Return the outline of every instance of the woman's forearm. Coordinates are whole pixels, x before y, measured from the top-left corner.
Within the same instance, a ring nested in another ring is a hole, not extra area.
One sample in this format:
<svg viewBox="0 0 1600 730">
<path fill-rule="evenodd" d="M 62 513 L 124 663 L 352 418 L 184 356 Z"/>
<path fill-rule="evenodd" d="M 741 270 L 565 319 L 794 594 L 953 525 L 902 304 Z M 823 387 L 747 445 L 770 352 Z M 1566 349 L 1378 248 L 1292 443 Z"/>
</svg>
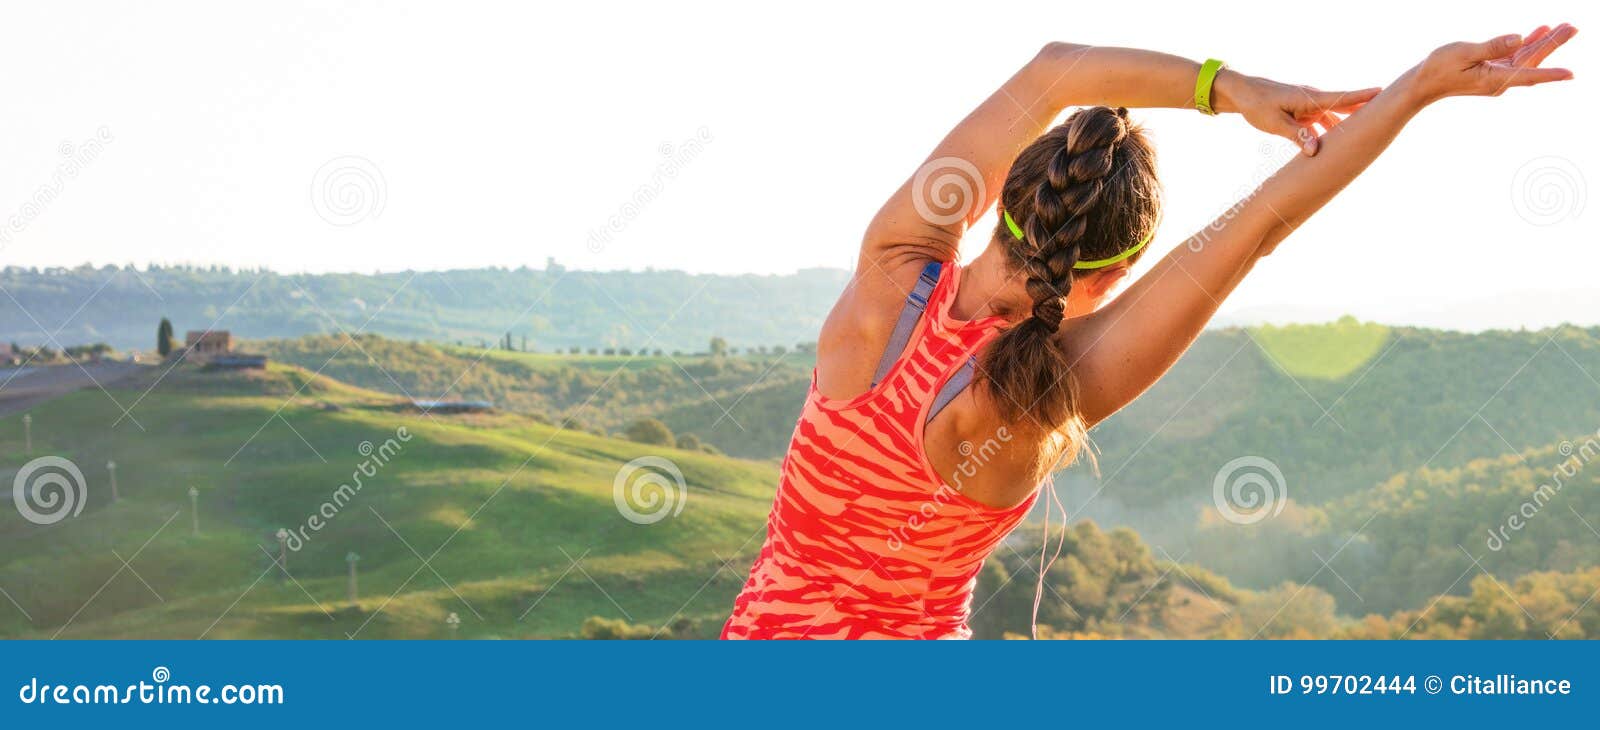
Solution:
<svg viewBox="0 0 1600 730">
<path fill-rule="evenodd" d="M 1258 255 L 1264 255 L 1319 210 L 1360 174 L 1389 146 L 1404 127 L 1429 101 L 1418 88 L 1415 69 L 1405 73 L 1373 100 L 1324 135 L 1321 152 L 1314 158 L 1297 157 L 1284 166 L 1251 197 L 1242 203 L 1241 218 L 1252 218 L 1261 229 Z"/>
<path fill-rule="evenodd" d="M 1078 363 L 1074 370 L 1082 386 L 1081 414 L 1092 424 L 1118 410 L 1144 390 L 1175 362 L 1264 253 L 1324 205 L 1358 175 L 1385 149 L 1425 101 L 1406 76 L 1332 130 L 1317 157 L 1296 157 L 1246 199 L 1232 208 L 1206 229 L 1171 251 L 1106 307 L 1063 328 L 1061 338 Z"/>
<path fill-rule="evenodd" d="M 1058 111 L 1067 107 L 1099 105 L 1138 108 L 1195 108 L 1194 89 L 1200 63 L 1161 52 L 1129 48 L 1089 46 L 1064 43 L 1053 43 L 1042 50 L 1035 62 L 1039 67 L 1039 73 L 1047 85 L 1041 95 Z M 1214 84 L 1214 106 L 1220 111 L 1236 111 L 1232 97 L 1242 77 L 1225 69 Z"/>
</svg>

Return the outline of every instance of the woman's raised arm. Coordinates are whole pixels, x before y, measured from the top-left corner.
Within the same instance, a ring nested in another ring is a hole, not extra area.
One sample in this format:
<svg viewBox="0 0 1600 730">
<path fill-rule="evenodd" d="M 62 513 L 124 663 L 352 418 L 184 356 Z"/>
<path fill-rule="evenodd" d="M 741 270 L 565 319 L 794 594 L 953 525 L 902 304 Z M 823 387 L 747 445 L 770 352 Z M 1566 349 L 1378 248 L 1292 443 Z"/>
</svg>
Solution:
<svg viewBox="0 0 1600 730">
<path fill-rule="evenodd" d="M 1079 105 L 1194 108 L 1195 80 L 1201 64 L 1157 51 L 1051 43 L 950 131 L 921 167 L 884 204 L 865 232 L 857 276 L 876 271 L 905 279 L 893 288 L 891 303 L 897 305 L 905 287 L 917 274 L 893 275 L 909 263 L 954 259 L 963 232 L 994 203 L 1008 168 L 1022 148 L 1040 136 L 1065 108 Z M 1222 70 L 1213 85 L 1214 108 L 1219 112 L 1240 112 L 1253 126 L 1300 142 L 1308 155 L 1316 153 L 1315 124 L 1332 111 L 1347 110 L 1368 100 L 1376 91 L 1324 92 Z"/>
<path fill-rule="evenodd" d="M 1327 132 L 1319 155 L 1294 158 L 1254 192 L 1207 228 L 1167 255 L 1112 302 L 1094 314 L 1068 321 L 1060 331 L 1079 385 L 1079 411 L 1091 426 L 1127 404 L 1155 382 L 1186 350 L 1224 300 L 1258 261 L 1355 178 L 1387 147 L 1418 110 L 1441 98 L 1460 95 L 1497 96 L 1507 88 L 1570 79 L 1569 70 L 1538 68 L 1542 60 L 1576 33 L 1576 29 L 1564 24 L 1554 29 L 1540 27 L 1526 39 L 1506 35 L 1484 43 L 1455 43 L 1434 51 L 1423 63 L 1405 73 L 1369 103 Z"/>
</svg>

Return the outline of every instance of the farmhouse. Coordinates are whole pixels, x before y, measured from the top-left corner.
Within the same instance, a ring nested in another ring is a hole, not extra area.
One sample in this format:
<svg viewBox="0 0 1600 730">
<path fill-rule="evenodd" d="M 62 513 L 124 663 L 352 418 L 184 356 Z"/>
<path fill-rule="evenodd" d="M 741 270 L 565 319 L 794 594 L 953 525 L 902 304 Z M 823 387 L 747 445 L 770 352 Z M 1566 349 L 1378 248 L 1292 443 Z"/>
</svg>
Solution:
<svg viewBox="0 0 1600 730">
<path fill-rule="evenodd" d="M 226 330 L 205 330 L 201 331 L 187 331 L 186 336 L 186 342 L 185 347 L 189 354 L 207 356 L 226 354 L 232 350 L 232 341 L 231 332 Z"/>
</svg>

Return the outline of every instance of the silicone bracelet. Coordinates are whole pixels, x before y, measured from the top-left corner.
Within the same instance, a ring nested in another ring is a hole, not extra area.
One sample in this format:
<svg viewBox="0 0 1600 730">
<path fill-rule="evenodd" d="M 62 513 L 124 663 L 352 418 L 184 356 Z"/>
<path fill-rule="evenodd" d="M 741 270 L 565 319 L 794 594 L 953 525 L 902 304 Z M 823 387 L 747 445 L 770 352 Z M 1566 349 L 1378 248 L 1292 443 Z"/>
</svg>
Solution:
<svg viewBox="0 0 1600 730">
<path fill-rule="evenodd" d="M 1212 86 L 1219 72 L 1226 67 L 1226 63 L 1220 60 L 1212 58 L 1205 61 L 1202 65 L 1196 80 L 1194 95 L 1196 109 L 1204 114 L 1213 116 L 1217 113 L 1212 106 L 1211 101 Z"/>
</svg>

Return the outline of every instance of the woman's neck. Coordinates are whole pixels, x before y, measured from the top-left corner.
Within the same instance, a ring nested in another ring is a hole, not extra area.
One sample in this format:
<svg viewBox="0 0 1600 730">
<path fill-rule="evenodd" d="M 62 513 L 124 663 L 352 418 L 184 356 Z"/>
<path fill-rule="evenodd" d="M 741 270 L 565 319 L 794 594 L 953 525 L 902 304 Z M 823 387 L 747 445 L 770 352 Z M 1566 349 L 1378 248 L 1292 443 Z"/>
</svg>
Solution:
<svg viewBox="0 0 1600 730">
<path fill-rule="evenodd" d="M 991 316 L 1010 317 L 1014 309 L 1010 304 L 1006 292 L 1011 282 L 1006 270 L 1003 253 L 991 245 L 967 266 L 963 267 L 960 281 L 951 309 L 951 317 L 962 320 L 973 320 Z"/>
</svg>

